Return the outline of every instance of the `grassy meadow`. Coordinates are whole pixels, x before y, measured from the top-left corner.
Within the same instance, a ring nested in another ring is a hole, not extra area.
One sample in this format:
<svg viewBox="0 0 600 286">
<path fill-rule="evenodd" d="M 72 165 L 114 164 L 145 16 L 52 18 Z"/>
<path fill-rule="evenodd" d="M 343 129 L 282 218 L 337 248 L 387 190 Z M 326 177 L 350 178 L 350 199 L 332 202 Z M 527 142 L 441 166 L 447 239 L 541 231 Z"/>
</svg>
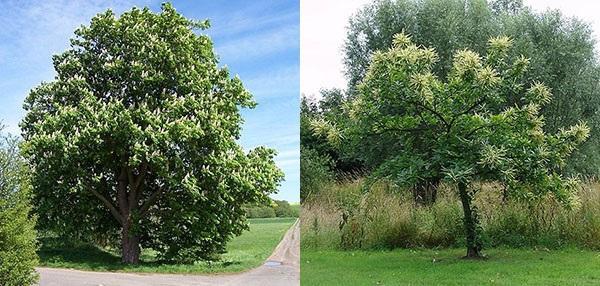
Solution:
<svg viewBox="0 0 600 286">
<path fill-rule="evenodd" d="M 585 183 L 578 194 L 579 202 L 571 209 L 566 209 L 550 197 L 526 204 L 510 199 L 503 199 L 501 187 L 490 184 L 482 184 L 475 200 L 479 212 L 486 259 L 474 261 L 461 258 L 466 254 L 461 205 L 453 188 L 442 187 L 435 203 L 429 206 L 415 205 L 409 193 L 397 190 L 385 183 L 374 184 L 366 193 L 362 178 L 327 184 L 321 191 L 305 201 L 301 216 L 302 230 L 301 285 L 600 285 L 600 185 L 596 183 Z"/>
<path fill-rule="evenodd" d="M 448 249 L 399 249 L 391 251 L 364 251 L 302 250 L 301 267 L 302 271 L 301 280 L 302 285 L 475 285 L 600 285 L 600 253 L 596 251 L 573 249 L 550 250 L 532 249 L 497 248 L 485 250 L 490 258 L 486 260 L 465 260 L 460 258 L 464 253 L 464 249 L 452 248 Z"/>
<path fill-rule="evenodd" d="M 227 246 L 227 253 L 223 254 L 221 261 L 213 262 L 200 262 L 193 264 L 164 264 L 156 261 L 152 250 L 144 249 L 141 258 L 142 262 L 138 265 L 129 265 L 121 263 L 120 256 L 113 250 L 100 248 L 94 245 L 79 243 L 66 243 L 56 239 L 42 239 L 41 247 L 38 253 L 40 257 L 40 266 L 47 267 L 79 269 L 77 270 L 162 273 L 225 273 L 245 271 L 261 265 L 272 252 L 286 232 L 297 218 L 267 218 L 265 219 L 250 219 L 250 230 L 235 238 Z"/>
<path fill-rule="evenodd" d="M 302 227 L 302 248 L 320 250 L 375 250 L 405 248 L 443 248 L 464 246 L 464 229 L 462 221 L 462 207 L 454 189 L 444 186 L 440 188 L 436 202 L 428 206 L 415 205 L 409 192 L 398 190 L 387 184 L 381 183 L 373 185 L 368 192 L 364 191 L 364 180 L 359 178 L 327 185 L 316 195 L 304 203 L 301 217 Z M 477 187 L 481 189 L 475 198 L 481 224 L 481 233 L 485 248 L 496 247 L 535 247 L 553 249 L 568 247 L 577 247 L 585 249 L 600 250 L 600 183 L 588 183 L 583 185 L 578 194 L 578 203 L 571 210 L 564 207 L 551 197 L 547 197 L 541 200 L 525 203 L 510 199 L 503 199 L 501 188 L 495 185 L 483 184 Z"/>
</svg>

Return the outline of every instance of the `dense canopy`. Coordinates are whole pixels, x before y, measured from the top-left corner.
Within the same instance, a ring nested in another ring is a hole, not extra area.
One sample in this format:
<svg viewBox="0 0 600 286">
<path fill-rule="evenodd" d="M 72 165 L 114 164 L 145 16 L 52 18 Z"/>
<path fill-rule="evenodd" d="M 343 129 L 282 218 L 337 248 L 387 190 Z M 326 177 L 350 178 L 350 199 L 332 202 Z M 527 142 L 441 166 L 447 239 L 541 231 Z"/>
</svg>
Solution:
<svg viewBox="0 0 600 286">
<path fill-rule="evenodd" d="M 578 174 L 595 177 L 600 176 L 600 67 L 595 49 L 595 42 L 590 25 L 578 19 L 569 17 L 556 10 L 537 12 L 523 4 L 523 0 L 376 0 L 360 9 L 349 21 L 344 50 L 345 69 L 348 80 L 348 96 L 352 96 L 358 83 L 364 78 L 371 62 L 373 52 L 391 48 L 394 35 L 403 31 L 410 34 L 416 44 L 434 48 L 439 56 L 431 69 L 432 73 L 443 78 L 451 71 L 455 52 L 465 48 L 483 55 L 486 51 L 488 38 L 500 36 L 510 36 L 514 43 L 506 56 L 515 62 L 521 55 L 529 59 L 529 65 L 523 76 L 529 80 L 542 82 L 552 90 L 553 100 L 540 107 L 540 113 L 545 119 L 544 131 L 556 133 L 565 125 L 572 125 L 584 119 L 591 128 L 590 138 L 571 156 L 562 172 L 566 174 Z M 511 107 L 515 102 L 506 100 L 503 107 Z"/>
<path fill-rule="evenodd" d="M 529 59 L 521 57 L 513 61 L 507 56 L 513 43 L 507 36 L 489 39 L 487 56 L 483 57 L 469 50 L 455 52 L 447 78 L 441 79 L 431 71 L 439 57 L 435 49 L 420 47 L 413 43 L 407 34 L 396 34 L 391 49 L 375 53 L 364 79 L 358 86 L 356 96 L 346 106 L 348 120 L 332 123 L 325 120 L 314 120 L 313 129 L 335 145 L 352 145 L 360 153 L 371 154 L 374 147 L 384 153 L 373 173 L 374 177 L 386 179 L 403 188 L 413 188 L 424 182 L 441 180 L 457 187 L 463 208 L 468 250 L 467 257 L 480 257 L 481 244 L 477 232 L 477 213 L 472 201 L 477 188 L 473 183 L 489 181 L 503 183 L 511 196 L 526 200 L 539 198 L 549 193 L 568 206 L 576 202 L 573 193 L 577 186 L 576 180 L 565 178 L 560 174 L 560 168 L 564 167 L 566 158 L 589 136 L 589 129 L 584 122 L 548 135 L 544 130 L 544 121 L 539 109 L 551 100 L 550 89 L 538 82 L 529 82 L 523 76 L 529 65 Z M 503 107 L 507 101 L 514 102 L 511 107 Z"/>
<path fill-rule="evenodd" d="M 226 67 L 219 67 L 210 37 L 193 30 L 209 28 L 208 22 L 190 20 L 177 13 L 170 4 L 163 4 L 161 13 L 154 13 L 148 9 L 133 8 L 118 17 L 110 10 L 93 17 L 90 24 L 76 30 L 69 49 L 53 58 L 56 78 L 33 89 L 25 101 L 26 116 L 22 122 L 23 150 L 33 168 L 34 198 L 41 225 L 58 232 L 86 239 L 106 239 L 113 242 L 120 235 L 123 262 L 135 263 L 139 260 L 140 246 L 154 248 L 162 259 L 182 261 L 213 258 L 215 254 L 224 251 L 226 242 L 247 227 L 243 204 L 268 201 L 268 195 L 275 192 L 283 175 L 274 163 L 274 150 L 262 147 L 245 152 L 237 142 L 243 120 L 238 109 L 255 107 L 255 102 L 238 77 L 231 77 Z"/>
</svg>

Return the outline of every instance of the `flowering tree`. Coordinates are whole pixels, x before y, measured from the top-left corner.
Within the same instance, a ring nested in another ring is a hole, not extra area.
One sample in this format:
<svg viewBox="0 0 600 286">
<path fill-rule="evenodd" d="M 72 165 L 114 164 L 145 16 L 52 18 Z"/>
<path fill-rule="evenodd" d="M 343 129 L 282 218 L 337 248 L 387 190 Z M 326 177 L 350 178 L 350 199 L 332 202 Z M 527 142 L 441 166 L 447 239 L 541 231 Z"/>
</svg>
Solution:
<svg viewBox="0 0 600 286">
<path fill-rule="evenodd" d="M 528 59 L 522 57 L 512 63 L 506 59 L 512 42 L 507 36 L 489 39 L 487 56 L 483 57 L 469 50 L 458 51 L 453 57 L 452 66 L 445 80 L 438 78 L 431 70 L 438 58 L 434 49 L 416 46 L 405 33 L 394 36 L 393 46 L 385 52 L 376 52 L 364 80 L 357 86 L 357 96 L 347 106 L 348 120 L 337 126 L 323 120 L 313 121 L 313 128 L 335 144 L 344 145 L 348 142 L 360 151 L 377 148 L 383 152 L 392 150 L 374 171 L 373 176 L 387 179 L 403 187 L 412 188 L 424 181 L 432 181 L 438 178 L 456 186 L 464 213 L 468 258 L 479 258 L 482 246 L 478 234 L 478 220 L 473 198 L 477 190 L 473 182 L 492 181 L 504 183 L 510 195 L 525 199 L 551 194 L 566 205 L 574 203 L 573 191 L 577 185 L 576 180 L 563 178 L 558 171 L 569 154 L 588 137 L 589 130 L 583 122 L 554 134 L 546 134 L 543 130 L 544 121 L 538 110 L 551 99 L 550 90 L 541 83 L 524 83 L 522 76 L 528 65 Z M 513 107 L 501 108 L 508 99 L 516 99 Z"/>
<path fill-rule="evenodd" d="M 217 253 L 224 251 L 226 242 L 247 227 L 243 204 L 268 201 L 268 194 L 275 192 L 284 174 L 274 164 L 274 150 L 260 147 L 246 153 L 238 144 L 242 120 L 239 108 L 256 106 L 252 97 L 237 77 L 231 78 L 227 68 L 219 68 L 211 40 L 205 35 L 197 35 L 192 28 L 208 29 L 208 23 L 190 20 L 177 13 L 170 4 L 163 4 L 161 13 L 156 14 L 147 9 L 133 9 L 117 17 L 109 10 L 93 18 L 90 25 L 77 29 L 69 50 L 52 58 L 57 75 L 54 81 L 42 84 L 31 91 L 25 102 L 26 117 L 22 122 L 24 153 L 33 167 L 34 198 L 41 225 L 62 233 L 88 238 L 120 236 L 123 263 L 138 263 L 141 246 L 154 248 L 163 259 L 182 261 L 211 258 Z"/>
</svg>

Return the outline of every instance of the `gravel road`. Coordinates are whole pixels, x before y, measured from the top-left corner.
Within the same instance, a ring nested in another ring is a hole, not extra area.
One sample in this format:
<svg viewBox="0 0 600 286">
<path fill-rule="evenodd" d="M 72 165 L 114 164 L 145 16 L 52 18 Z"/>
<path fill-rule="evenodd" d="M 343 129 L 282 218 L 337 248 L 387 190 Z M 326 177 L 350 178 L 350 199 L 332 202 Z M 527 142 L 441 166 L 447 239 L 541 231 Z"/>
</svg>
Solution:
<svg viewBox="0 0 600 286">
<path fill-rule="evenodd" d="M 297 220 L 287 232 L 272 254 L 262 266 L 242 273 L 218 275 L 188 275 L 166 274 L 144 274 L 82 271 L 66 269 L 46 268 L 41 267 L 36 269 L 40 274 L 40 286 L 160 286 L 179 286 L 222 285 L 273 286 L 292 286 L 301 284 L 299 280 L 300 275 L 299 262 L 300 251 L 299 242 L 300 238 L 299 221 Z"/>
</svg>

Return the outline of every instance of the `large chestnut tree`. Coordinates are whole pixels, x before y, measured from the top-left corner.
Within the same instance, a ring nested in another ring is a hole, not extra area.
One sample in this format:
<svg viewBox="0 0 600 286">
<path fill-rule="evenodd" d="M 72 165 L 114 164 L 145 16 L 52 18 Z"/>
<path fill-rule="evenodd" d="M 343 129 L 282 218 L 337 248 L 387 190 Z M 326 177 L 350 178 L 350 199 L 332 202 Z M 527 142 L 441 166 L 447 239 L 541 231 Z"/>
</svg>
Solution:
<svg viewBox="0 0 600 286">
<path fill-rule="evenodd" d="M 479 182 L 499 182 L 505 186 L 509 194 L 517 199 L 530 200 L 549 195 L 568 206 L 576 202 L 574 191 L 577 187 L 577 180 L 561 176 L 560 170 L 566 159 L 589 135 L 589 129 L 584 122 L 548 135 L 544 130 L 544 121 L 539 109 L 551 100 L 551 90 L 541 83 L 526 81 L 523 76 L 530 62 L 525 56 L 511 62 L 507 56 L 513 41 L 507 37 L 492 38 L 488 43 L 487 55 L 483 57 L 469 49 L 455 52 L 447 78 L 441 79 L 431 71 L 439 57 L 434 49 L 416 46 L 406 34 L 396 34 L 391 48 L 373 54 L 371 63 L 363 80 L 356 88 L 357 94 L 346 107 L 347 120 L 337 125 L 322 119 L 313 121 L 313 129 L 328 138 L 335 145 L 353 145 L 361 152 L 368 152 L 373 148 L 378 148 L 389 155 L 373 170 L 372 177 L 387 180 L 401 187 L 413 188 L 421 182 L 442 178 L 442 182 L 455 186 L 462 206 L 468 258 L 481 258 L 482 241 L 479 236 L 477 210 L 473 200 Z M 514 100 L 514 105 L 504 107 L 508 100 Z"/>
<path fill-rule="evenodd" d="M 164 4 L 160 13 L 154 13 L 148 9 L 133 8 L 118 17 L 109 10 L 94 17 L 89 25 L 78 28 L 68 50 L 52 57 L 57 76 L 53 81 L 43 83 L 32 90 L 25 102 L 26 117 L 22 121 L 23 151 L 33 170 L 34 201 L 41 226 L 60 233 L 87 239 L 120 239 L 123 263 L 138 263 L 142 246 L 157 250 L 161 259 L 181 261 L 213 258 L 225 249 L 226 242 L 247 227 L 243 205 L 268 200 L 268 195 L 275 192 L 283 175 L 273 162 L 275 151 L 262 147 L 245 152 L 237 142 L 243 121 L 239 108 L 256 106 L 251 95 L 237 77 L 232 77 L 226 68 L 219 66 L 210 37 L 195 31 L 208 28 L 208 22 L 190 20 L 177 13 L 170 4 Z"/>
</svg>

